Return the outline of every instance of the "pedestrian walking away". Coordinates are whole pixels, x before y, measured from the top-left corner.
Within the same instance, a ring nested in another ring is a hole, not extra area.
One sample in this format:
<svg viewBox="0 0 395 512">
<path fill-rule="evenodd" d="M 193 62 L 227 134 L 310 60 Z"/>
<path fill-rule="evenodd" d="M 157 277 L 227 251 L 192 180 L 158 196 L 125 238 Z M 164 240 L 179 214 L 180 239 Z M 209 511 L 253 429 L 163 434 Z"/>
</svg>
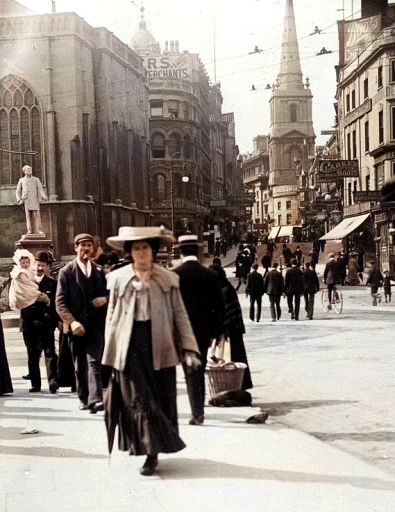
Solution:
<svg viewBox="0 0 395 512">
<path fill-rule="evenodd" d="M 241 389 L 246 390 L 253 387 L 250 370 L 243 338 L 245 330 L 242 313 L 236 290 L 227 278 L 223 268 L 212 265 L 211 268 L 218 274 L 224 302 L 225 309 L 224 328 L 224 333 L 230 343 L 231 355 L 231 361 L 245 363 L 247 366 L 244 373 Z"/>
<path fill-rule="evenodd" d="M 328 295 L 328 309 L 332 309 L 333 297 L 333 292 L 336 285 L 339 281 L 339 267 L 338 263 L 335 259 L 335 255 L 333 252 L 328 254 L 329 259 L 325 266 L 323 277 L 324 283 L 327 287 Z"/>
<path fill-rule="evenodd" d="M 261 260 L 261 264 L 265 271 L 264 272 L 263 277 L 265 277 L 271 266 L 272 258 L 271 254 L 268 252 L 262 256 Z"/>
<path fill-rule="evenodd" d="M 291 266 L 292 252 L 290 248 L 284 243 L 282 247 L 282 253 L 284 265 L 286 268 L 290 268 Z"/>
<path fill-rule="evenodd" d="M 385 303 L 390 302 L 391 302 L 391 277 L 388 270 L 384 270 L 383 285 L 383 290 L 385 299 Z"/>
<path fill-rule="evenodd" d="M 270 303 L 270 310 L 271 314 L 272 322 L 276 322 L 276 320 L 280 320 L 281 316 L 281 308 L 280 304 L 282 295 L 284 292 L 284 281 L 283 277 L 281 273 L 278 269 L 278 263 L 274 261 L 273 265 L 273 269 L 267 273 L 264 282 L 264 291 L 268 294 Z"/>
<path fill-rule="evenodd" d="M 49 274 L 52 258 L 48 252 L 44 251 L 38 251 L 35 256 L 35 273 L 34 278 L 38 286 L 39 294 L 36 300 L 33 304 L 21 309 L 21 328 L 28 356 L 28 367 L 31 384 L 30 392 L 41 392 L 41 384 L 40 359 L 42 353 L 44 353 L 47 376 L 50 393 L 56 393 L 59 387 L 58 372 L 58 357 L 55 350 L 55 330 L 59 322 L 59 318 L 55 309 L 55 300 L 57 284 L 55 280 Z"/>
<path fill-rule="evenodd" d="M 184 362 L 183 366 L 192 416 L 189 423 L 193 425 L 201 425 L 204 421 L 205 385 L 205 371 L 207 360 L 207 353 L 213 338 L 219 339 L 224 334 L 224 303 L 218 277 L 214 271 L 203 266 L 197 259 L 199 249 L 198 238 L 195 234 L 179 236 L 178 240 L 179 250 L 183 263 L 174 270 L 180 278 L 180 290 L 199 349 L 201 364 L 195 371 L 188 367 Z"/>
<path fill-rule="evenodd" d="M 347 272 L 347 268 L 349 261 L 349 257 L 347 253 L 344 248 L 342 248 L 338 255 L 338 259 L 337 259 L 339 267 L 339 281 L 341 285 L 345 285 L 346 281 Z"/>
<path fill-rule="evenodd" d="M 93 237 L 85 232 L 75 236 L 74 243 L 76 258 L 61 269 L 59 273 L 56 297 L 56 309 L 63 323 L 63 333 L 67 334 L 74 364 L 77 392 L 80 402 L 80 410 L 89 410 L 93 414 L 103 409 L 102 398 L 101 363 L 104 340 L 104 325 L 107 305 L 108 301 L 104 274 L 91 259 L 93 252 Z"/>
<path fill-rule="evenodd" d="M 319 291 L 320 287 L 318 277 L 315 271 L 311 267 L 310 262 L 306 262 L 304 268 L 303 275 L 304 293 L 305 307 L 307 318 L 311 320 L 313 319 L 315 294 Z"/>
<path fill-rule="evenodd" d="M 247 282 L 245 291 L 246 295 L 250 297 L 250 305 L 249 316 L 251 321 L 255 321 L 255 303 L 257 308 L 256 315 L 256 321 L 259 322 L 261 317 L 262 303 L 262 297 L 264 293 L 264 282 L 263 277 L 258 271 L 258 265 L 259 264 L 255 263 L 252 268 L 253 270 L 249 274 L 247 278 Z"/>
<path fill-rule="evenodd" d="M 107 238 L 107 244 L 118 251 L 124 250 L 131 257 L 131 263 L 111 272 L 107 280 L 110 293 L 106 324 L 103 363 L 113 368 L 113 373 L 105 395 L 105 417 L 109 448 L 111 453 L 117 425 L 119 432 L 119 449 L 133 455 L 146 455 L 146 460 L 140 471 L 143 476 L 153 475 L 158 464 L 158 454 L 177 452 L 186 447 L 178 433 L 178 424 L 176 394 L 176 365 L 183 360 L 188 367 L 197 368 L 201 363 L 198 348 L 180 291 L 178 275 L 155 263 L 154 258 L 162 244 L 173 241 L 172 235 L 162 227 L 123 227 L 119 228 L 119 235 Z"/>
<path fill-rule="evenodd" d="M 318 252 L 313 249 L 313 250 L 309 252 L 309 256 L 310 268 L 315 271 L 316 266 L 318 262 Z"/>
<path fill-rule="evenodd" d="M 298 245 L 295 250 L 293 256 L 297 261 L 297 266 L 300 267 L 302 266 L 303 254 L 301 249 L 299 245 Z"/>
<path fill-rule="evenodd" d="M 372 303 L 373 306 L 377 306 L 377 300 L 381 301 L 381 294 L 378 293 L 379 288 L 382 286 L 384 277 L 379 269 L 377 262 L 372 262 L 370 271 L 369 271 L 366 283 L 366 285 L 370 286 L 371 290 L 371 295 L 373 300 Z"/>
<path fill-rule="evenodd" d="M 296 259 L 293 259 L 291 262 L 292 267 L 286 271 L 285 280 L 285 292 L 287 296 L 288 305 L 288 309 L 291 315 L 291 319 L 299 320 L 300 300 L 301 295 L 304 291 L 303 272 L 299 267 Z"/>
<path fill-rule="evenodd" d="M 239 251 L 236 257 L 235 262 L 235 275 L 238 280 L 237 287 L 236 285 L 236 289 L 237 291 L 240 287 L 242 283 L 246 284 L 246 277 L 244 260 L 246 256 L 243 252 L 244 251 Z"/>
</svg>

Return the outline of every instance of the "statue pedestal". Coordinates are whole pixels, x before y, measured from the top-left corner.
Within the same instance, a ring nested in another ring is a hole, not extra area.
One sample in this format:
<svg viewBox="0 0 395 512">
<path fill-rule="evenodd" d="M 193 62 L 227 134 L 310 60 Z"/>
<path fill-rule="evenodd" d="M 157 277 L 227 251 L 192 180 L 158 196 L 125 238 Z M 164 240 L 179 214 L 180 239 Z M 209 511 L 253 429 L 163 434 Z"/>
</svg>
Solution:
<svg viewBox="0 0 395 512">
<path fill-rule="evenodd" d="M 52 253 L 53 245 L 52 240 L 47 238 L 46 233 L 40 234 L 27 234 L 22 236 L 15 244 L 16 247 L 22 249 L 26 249 L 30 251 L 34 255 L 36 252 L 41 250 L 46 251 L 51 251 Z"/>
</svg>

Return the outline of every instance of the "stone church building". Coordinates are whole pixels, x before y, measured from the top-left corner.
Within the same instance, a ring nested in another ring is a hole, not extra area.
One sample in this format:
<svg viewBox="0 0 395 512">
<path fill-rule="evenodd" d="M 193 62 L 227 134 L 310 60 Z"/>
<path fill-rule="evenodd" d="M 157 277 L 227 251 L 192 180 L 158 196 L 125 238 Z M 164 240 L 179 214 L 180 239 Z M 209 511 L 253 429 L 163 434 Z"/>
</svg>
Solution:
<svg viewBox="0 0 395 512">
<path fill-rule="evenodd" d="M 73 253 L 73 238 L 77 233 L 86 231 L 104 238 L 117 232 L 118 227 L 125 224 L 150 225 L 148 178 L 148 93 L 141 57 L 105 28 L 93 28 L 74 13 L 59 13 L 36 15 L 13 0 L 2 0 L 0 8 L 0 257 L 9 257 L 14 251 L 14 244 L 26 231 L 23 207 L 16 205 L 15 189 L 24 164 L 32 165 L 34 175 L 40 177 L 50 201 L 42 204 L 41 212 L 44 230 L 53 243 L 56 257 Z"/>
</svg>

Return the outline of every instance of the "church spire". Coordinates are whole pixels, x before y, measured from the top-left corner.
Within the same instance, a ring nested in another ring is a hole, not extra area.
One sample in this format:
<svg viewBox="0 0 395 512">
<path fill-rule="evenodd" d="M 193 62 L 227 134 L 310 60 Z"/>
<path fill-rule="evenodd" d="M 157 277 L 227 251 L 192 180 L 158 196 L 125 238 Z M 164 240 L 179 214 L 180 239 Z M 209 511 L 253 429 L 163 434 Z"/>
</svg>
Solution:
<svg viewBox="0 0 395 512">
<path fill-rule="evenodd" d="M 278 76 L 278 85 L 279 89 L 303 89 L 302 74 L 300 61 L 295 19 L 293 4 L 293 0 L 286 0 L 286 5 L 284 21 L 280 69 Z"/>
</svg>

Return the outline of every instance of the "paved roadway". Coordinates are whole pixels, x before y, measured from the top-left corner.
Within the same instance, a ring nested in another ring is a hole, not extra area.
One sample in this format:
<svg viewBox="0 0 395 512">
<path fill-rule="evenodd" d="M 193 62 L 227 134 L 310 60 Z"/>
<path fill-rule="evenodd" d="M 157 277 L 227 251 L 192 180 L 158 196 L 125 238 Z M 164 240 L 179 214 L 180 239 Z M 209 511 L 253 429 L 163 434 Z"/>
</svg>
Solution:
<svg viewBox="0 0 395 512">
<path fill-rule="evenodd" d="M 284 311 L 284 319 L 274 325 L 270 321 L 265 297 L 262 321 L 258 325 L 246 322 L 247 332 L 245 338 L 255 386 L 253 390 L 254 404 L 271 410 L 272 415 L 266 425 L 247 425 L 244 420 L 258 410 L 247 408 L 207 408 L 204 427 L 188 426 L 189 410 L 182 374 L 178 373 L 180 432 L 188 447 L 178 454 L 161 457 L 158 475 L 150 478 L 141 477 L 137 470 L 143 460 L 116 451 L 108 458 L 102 414 L 95 416 L 79 411 L 76 397 L 63 388 L 56 397 L 45 392 L 33 396 L 27 392 L 29 385 L 19 377 L 26 371 L 26 356 L 20 333 L 14 328 L 6 328 L 6 342 L 15 389 L 14 395 L 0 397 L 0 512 L 92 512 L 140 512 L 198 512 L 246 511 L 293 512 L 393 512 L 395 508 L 394 442 L 395 422 L 393 412 L 394 378 L 394 344 L 392 339 L 395 304 L 371 307 L 367 289 L 362 287 L 345 290 L 345 313 L 340 317 L 317 310 L 316 320 L 290 321 Z M 248 303 L 242 292 L 239 297 L 246 317 Z M 23 434 L 35 429 L 39 432 Z"/>
<path fill-rule="evenodd" d="M 395 474 L 395 415 L 394 408 L 395 386 L 395 344 L 394 340 L 395 324 L 395 302 L 372 306 L 368 288 L 364 286 L 342 288 L 344 297 L 344 310 L 342 315 L 324 311 L 317 295 L 314 321 L 306 320 L 302 309 L 299 322 L 291 321 L 283 299 L 283 319 L 275 323 L 270 322 L 267 296 L 264 296 L 263 318 L 260 323 L 250 324 L 247 319 L 245 340 L 255 383 L 253 402 L 272 411 L 274 421 L 309 433 L 321 440 L 362 457 L 380 467 Z M 241 287 L 239 297 L 243 308 L 244 318 L 248 318 L 248 302 Z"/>
</svg>

